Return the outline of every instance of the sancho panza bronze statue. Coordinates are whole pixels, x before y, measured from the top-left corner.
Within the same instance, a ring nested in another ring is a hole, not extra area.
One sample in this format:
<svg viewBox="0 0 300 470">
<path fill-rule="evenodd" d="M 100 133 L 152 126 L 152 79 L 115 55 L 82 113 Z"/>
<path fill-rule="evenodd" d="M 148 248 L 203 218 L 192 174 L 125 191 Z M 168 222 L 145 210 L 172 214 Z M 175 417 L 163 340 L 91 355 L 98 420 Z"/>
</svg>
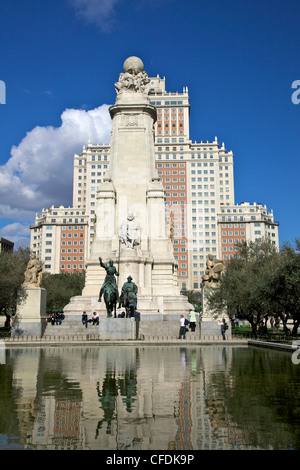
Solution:
<svg viewBox="0 0 300 470">
<path fill-rule="evenodd" d="M 138 289 L 137 285 L 133 282 L 132 281 L 132 277 L 129 275 L 126 282 L 123 284 L 121 293 L 120 298 L 120 306 L 122 305 L 126 310 L 126 316 L 133 316 L 135 310 L 137 306 L 137 295 Z"/>
</svg>

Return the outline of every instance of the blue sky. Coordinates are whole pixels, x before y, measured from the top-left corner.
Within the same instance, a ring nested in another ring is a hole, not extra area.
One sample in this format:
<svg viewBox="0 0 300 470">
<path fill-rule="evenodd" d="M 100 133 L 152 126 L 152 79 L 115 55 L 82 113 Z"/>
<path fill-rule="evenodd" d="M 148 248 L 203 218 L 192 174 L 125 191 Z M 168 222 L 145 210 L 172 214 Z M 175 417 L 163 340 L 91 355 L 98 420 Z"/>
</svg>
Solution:
<svg viewBox="0 0 300 470">
<path fill-rule="evenodd" d="M 72 165 L 74 152 L 79 153 L 90 138 L 93 143 L 109 143 L 110 120 L 107 107 L 115 102 L 114 82 L 118 80 L 124 60 L 131 55 L 141 57 L 149 76 L 166 76 L 166 91 L 180 91 L 188 85 L 190 97 L 190 136 L 193 141 L 217 140 L 234 153 L 235 202 L 259 202 L 274 210 L 275 220 L 280 222 L 280 244 L 287 240 L 293 244 L 296 237 L 300 237 L 299 205 L 300 107 L 300 49 L 300 4 L 298 0 L 275 1 L 265 0 L 258 2 L 234 0 L 34 0 L 0 0 L 0 80 L 6 84 L 5 104 L 0 104 L 0 236 L 13 240 L 17 245 L 28 242 L 29 226 L 34 221 L 35 213 L 54 204 L 72 205 Z"/>
</svg>

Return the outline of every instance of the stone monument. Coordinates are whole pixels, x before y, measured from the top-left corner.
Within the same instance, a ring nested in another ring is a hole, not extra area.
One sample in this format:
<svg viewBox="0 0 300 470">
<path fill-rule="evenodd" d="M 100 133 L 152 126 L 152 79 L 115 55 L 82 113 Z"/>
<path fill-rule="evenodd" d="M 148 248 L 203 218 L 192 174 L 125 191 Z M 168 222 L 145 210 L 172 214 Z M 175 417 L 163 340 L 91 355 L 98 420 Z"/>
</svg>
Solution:
<svg viewBox="0 0 300 470">
<path fill-rule="evenodd" d="M 173 248 L 165 208 L 165 192 L 155 167 L 154 124 L 156 120 L 156 108 L 151 105 L 148 93 L 150 79 L 145 71 L 142 60 L 136 57 L 130 57 L 123 63 L 123 72 L 119 77 L 119 81 L 115 83 L 116 101 L 109 110 L 112 121 L 110 152 L 110 165 L 96 193 L 96 234 L 92 243 L 90 255 L 86 263 L 86 282 L 81 296 L 72 298 L 70 304 L 64 308 L 67 314 L 78 313 L 89 308 L 103 311 L 104 305 L 97 303 L 99 288 L 104 282 L 104 274 L 99 265 L 99 256 L 105 264 L 111 259 L 119 272 L 118 282 L 119 291 L 130 275 L 138 287 L 138 308 L 143 319 L 152 320 L 166 318 L 178 320 L 180 313 L 187 314 L 190 306 L 185 296 L 181 295 L 177 278 L 177 267 L 173 254 Z"/>
<path fill-rule="evenodd" d="M 40 286 L 42 277 L 42 271 L 43 267 L 41 262 L 36 258 L 34 254 L 31 254 L 26 270 L 24 274 L 25 279 L 19 291 L 16 312 L 12 325 L 12 335 L 15 336 L 31 335 L 38 336 L 42 336 L 46 323 L 46 290 Z"/>
<path fill-rule="evenodd" d="M 206 263 L 206 268 L 205 273 L 202 277 L 202 312 L 200 328 L 201 328 L 201 336 L 216 336 L 220 335 L 220 327 L 219 323 L 227 314 L 223 311 L 218 311 L 211 309 L 208 303 L 208 299 L 209 291 L 217 286 L 220 281 L 221 276 L 224 271 L 225 267 L 223 260 L 214 259 L 212 254 L 209 254 Z M 230 331 L 227 332 L 230 334 Z"/>
</svg>

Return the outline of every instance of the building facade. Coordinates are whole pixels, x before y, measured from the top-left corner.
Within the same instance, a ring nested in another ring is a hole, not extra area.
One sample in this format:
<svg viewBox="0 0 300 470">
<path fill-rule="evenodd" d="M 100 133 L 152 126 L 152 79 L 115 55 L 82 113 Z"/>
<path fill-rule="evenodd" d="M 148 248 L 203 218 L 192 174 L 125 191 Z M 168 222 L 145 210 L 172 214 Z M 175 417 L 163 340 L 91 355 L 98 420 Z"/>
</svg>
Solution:
<svg viewBox="0 0 300 470">
<path fill-rule="evenodd" d="M 8 252 L 13 251 L 14 247 L 14 243 L 13 242 L 6 239 L 2 237 L 0 237 L 0 252 L 4 251 Z"/>
<path fill-rule="evenodd" d="M 83 210 L 71 208 L 66 208 L 62 206 L 56 208 L 53 206 L 49 209 L 43 210 L 41 216 L 36 215 L 35 223 L 30 227 L 31 231 L 30 249 L 44 262 L 44 271 L 53 274 L 64 272 L 68 272 L 83 271 L 85 267 L 85 261 L 87 257 L 87 251 L 88 245 L 87 241 L 88 225 L 88 217 Z"/>
<path fill-rule="evenodd" d="M 191 290 L 201 288 L 201 277 L 204 273 L 207 256 L 211 253 L 215 258 L 227 260 L 235 253 L 236 243 L 242 240 L 254 240 L 268 236 L 278 248 L 278 223 L 274 222 L 273 212 L 268 213 L 266 207 L 259 204 L 245 204 L 235 205 L 233 163 L 233 153 L 225 149 L 224 143 L 219 144 L 216 136 L 213 142 L 192 142 L 190 138 L 189 125 L 190 106 L 188 88 L 184 87 L 182 92 L 167 92 L 165 79 L 158 76 L 150 78 L 150 103 L 156 108 L 157 116 L 154 128 L 156 167 L 165 190 L 165 201 L 170 225 L 175 259 L 178 265 L 178 277 L 181 288 Z M 84 242 L 84 259 L 88 256 L 91 244 L 94 238 L 95 212 L 97 189 L 109 167 L 110 155 L 110 145 L 93 144 L 89 141 L 80 154 L 74 154 L 73 181 L 73 208 L 59 208 L 60 212 L 81 213 L 82 224 L 84 231 L 82 238 Z M 62 260 L 58 255 L 58 250 L 65 249 L 62 244 L 62 227 L 74 222 L 63 223 L 62 220 L 71 220 L 72 216 L 54 216 L 55 208 L 51 208 L 45 219 L 45 210 L 41 217 L 37 217 L 34 225 L 31 229 L 31 248 L 45 263 L 45 271 L 58 272 L 71 265 L 70 271 L 75 270 L 76 263 L 73 258 Z M 52 247 L 53 253 L 46 252 L 47 233 L 51 233 L 50 224 L 56 241 Z M 234 222 L 235 228 L 231 230 L 229 218 L 238 216 L 245 219 Z M 48 224 L 48 220 L 60 220 Z M 84 265 L 84 260 L 77 267 Z M 257 220 L 251 219 L 255 215 Z M 37 245 L 37 239 L 41 245 Z"/>
<path fill-rule="evenodd" d="M 251 241 L 258 242 L 264 239 L 268 239 L 278 248 L 279 245 L 278 232 L 279 223 L 274 221 L 274 216 L 273 211 L 268 212 L 267 207 L 255 202 L 252 204 L 243 202 L 243 203 L 231 206 L 229 205 L 221 209 L 221 211 L 218 216 L 218 223 L 220 246 L 220 250 L 221 258 L 225 261 L 232 259 L 238 250 L 237 244 Z"/>
</svg>

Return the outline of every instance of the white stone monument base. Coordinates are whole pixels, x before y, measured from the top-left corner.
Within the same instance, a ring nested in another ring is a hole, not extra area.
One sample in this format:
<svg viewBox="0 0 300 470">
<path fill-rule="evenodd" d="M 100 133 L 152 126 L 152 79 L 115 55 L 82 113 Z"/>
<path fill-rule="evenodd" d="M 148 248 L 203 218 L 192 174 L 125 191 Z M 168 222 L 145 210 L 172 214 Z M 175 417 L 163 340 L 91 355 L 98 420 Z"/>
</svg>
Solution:
<svg viewBox="0 0 300 470">
<path fill-rule="evenodd" d="M 220 320 L 208 321 L 208 320 L 200 322 L 200 336 L 202 340 L 205 339 L 222 339 L 221 329 L 221 325 L 217 323 L 222 321 L 219 319 Z M 226 339 L 231 339 L 232 335 L 231 334 L 231 327 L 229 322 L 227 320 L 228 328 L 228 329 L 225 334 Z"/>
<path fill-rule="evenodd" d="M 148 296 L 138 295 L 137 310 L 141 315 L 141 320 L 148 321 L 177 320 L 179 319 L 181 314 L 187 316 L 189 312 L 189 308 L 194 308 L 187 300 L 187 297 L 183 295 L 171 296 L 158 296 L 150 295 Z M 81 317 L 83 311 L 86 311 L 89 316 L 95 311 L 102 315 L 106 315 L 106 309 L 104 301 L 98 302 L 98 297 L 78 296 L 70 298 L 70 302 L 64 309 L 64 314 L 71 320 L 75 320 Z M 126 310 L 122 308 L 117 308 L 117 315 Z"/>
<path fill-rule="evenodd" d="M 219 311 L 211 310 L 208 304 L 207 295 L 208 297 L 208 289 L 212 289 L 215 287 L 206 287 L 202 289 L 202 319 L 201 317 L 202 322 L 216 322 L 220 321 L 224 318 L 227 318 L 227 314 L 225 310 L 223 311 L 224 310 Z"/>
<path fill-rule="evenodd" d="M 13 320 L 12 327 L 12 336 L 22 336 L 27 335 L 42 336 L 44 330 L 46 325 L 46 300 L 47 294 L 45 289 L 40 287 L 23 288 L 21 293 L 19 291 L 19 299 L 17 305 L 16 315 Z"/>
<path fill-rule="evenodd" d="M 136 339 L 137 333 L 136 334 L 137 323 L 134 318 L 101 318 L 100 316 L 99 323 L 99 335 L 101 340 L 132 340 Z"/>
</svg>

